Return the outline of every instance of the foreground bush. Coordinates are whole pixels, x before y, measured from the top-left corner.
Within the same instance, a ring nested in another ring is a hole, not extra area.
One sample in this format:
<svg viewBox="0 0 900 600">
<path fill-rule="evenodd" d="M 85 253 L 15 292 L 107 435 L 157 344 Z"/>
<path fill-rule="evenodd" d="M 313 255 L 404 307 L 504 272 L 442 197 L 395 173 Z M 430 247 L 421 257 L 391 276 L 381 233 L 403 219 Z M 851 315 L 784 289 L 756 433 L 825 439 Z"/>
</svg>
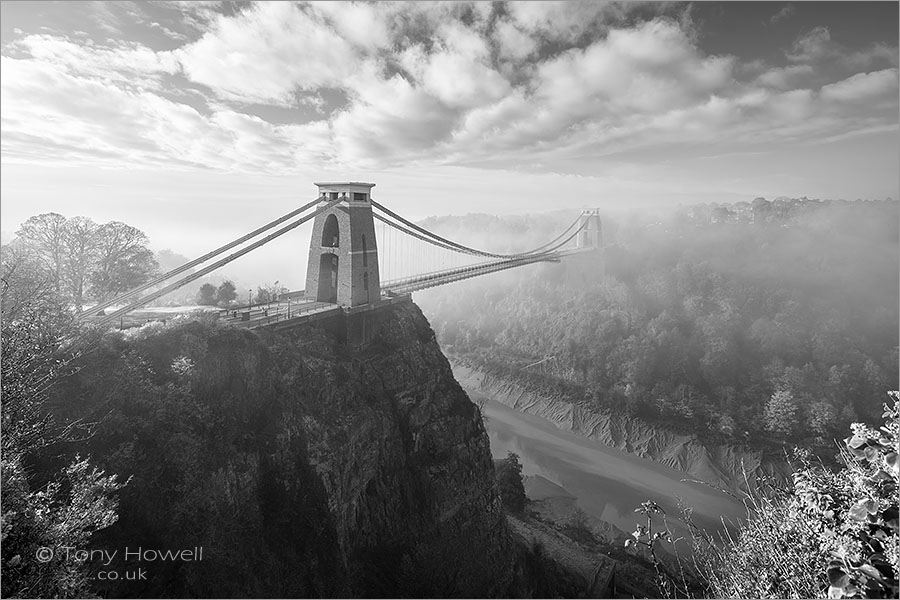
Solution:
<svg viewBox="0 0 900 600">
<path fill-rule="evenodd" d="M 833 472 L 812 463 L 808 455 L 799 455 L 800 464 L 794 475 L 793 490 L 775 490 L 763 495 L 755 495 L 747 501 L 749 516 L 735 536 L 729 536 L 724 546 L 707 545 L 699 550 L 700 570 L 709 585 L 709 596 L 723 598 L 885 598 L 898 598 L 898 481 L 900 474 L 898 447 L 900 440 L 900 393 L 891 391 L 892 406 L 885 405 L 885 425 L 877 430 L 858 424 L 853 425 L 853 436 L 845 440 L 846 449 L 842 453 L 843 469 Z"/>
</svg>

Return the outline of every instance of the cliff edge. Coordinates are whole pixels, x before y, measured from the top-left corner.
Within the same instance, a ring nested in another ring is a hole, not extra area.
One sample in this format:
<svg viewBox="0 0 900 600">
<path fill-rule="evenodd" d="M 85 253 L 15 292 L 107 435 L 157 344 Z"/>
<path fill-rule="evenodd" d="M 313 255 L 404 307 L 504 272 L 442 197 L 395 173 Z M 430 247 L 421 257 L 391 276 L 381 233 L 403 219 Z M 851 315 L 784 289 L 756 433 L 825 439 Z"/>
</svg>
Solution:
<svg viewBox="0 0 900 600">
<path fill-rule="evenodd" d="M 119 520 L 85 550 L 116 552 L 110 562 L 90 557 L 93 573 L 116 571 L 119 580 L 97 580 L 98 593 L 119 596 L 193 597 L 464 596 L 473 597 L 517 595 L 515 553 L 496 489 L 489 444 L 479 413 L 455 379 L 424 316 L 411 301 L 385 309 L 371 343 L 353 350 L 323 329 L 309 327 L 285 333 L 243 331 L 199 320 L 150 325 L 130 333 L 110 332 L 98 347 L 81 359 L 80 370 L 57 386 L 52 394 L 58 415 L 96 421 L 92 436 L 65 450 L 89 454 L 102 468 L 131 479 L 120 495 Z M 134 552 L 137 547 L 162 551 L 202 548 L 202 559 L 149 561 Z M 128 580 L 123 574 L 144 568 L 143 579 Z"/>
</svg>

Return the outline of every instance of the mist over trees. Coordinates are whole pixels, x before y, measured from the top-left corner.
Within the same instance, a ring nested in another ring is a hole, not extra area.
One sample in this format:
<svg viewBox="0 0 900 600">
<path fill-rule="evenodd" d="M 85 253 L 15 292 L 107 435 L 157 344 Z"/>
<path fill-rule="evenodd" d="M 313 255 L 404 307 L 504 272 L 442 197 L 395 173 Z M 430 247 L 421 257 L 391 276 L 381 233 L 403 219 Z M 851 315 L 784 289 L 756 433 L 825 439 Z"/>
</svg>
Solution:
<svg viewBox="0 0 900 600">
<path fill-rule="evenodd" d="M 758 199 L 751 204 L 687 206 L 664 214 L 647 214 L 603 219 L 604 234 L 608 242 L 603 261 L 585 265 L 582 259 L 566 259 L 561 264 L 530 267 L 420 293 L 416 296 L 448 351 L 492 369 L 551 385 L 562 385 L 605 408 L 711 436 L 758 442 L 799 442 L 826 447 L 855 420 L 877 421 L 884 392 L 898 384 L 898 204 L 894 202 L 831 202 Z M 494 230 L 473 232 L 472 238 L 491 239 Z M 449 224 L 456 229 L 467 217 L 453 217 Z M 439 218 L 430 224 L 443 234 Z M 551 358 L 525 371 L 525 365 Z"/>
<path fill-rule="evenodd" d="M 149 249 L 147 236 L 139 229 L 118 221 L 99 224 L 88 218 L 79 216 L 68 218 L 56 213 L 46 213 L 29 218 L 16 233 L 16 239 L 4 249 L 4 253 L 11 252 L 23 260 L 27 257 L 47 278 L 53 291 L 80 310 L 87 299 L 103 301 L 136 287 L 147 280 L 158 271 L 159 266 L 153 252 Z"/>
</svg>

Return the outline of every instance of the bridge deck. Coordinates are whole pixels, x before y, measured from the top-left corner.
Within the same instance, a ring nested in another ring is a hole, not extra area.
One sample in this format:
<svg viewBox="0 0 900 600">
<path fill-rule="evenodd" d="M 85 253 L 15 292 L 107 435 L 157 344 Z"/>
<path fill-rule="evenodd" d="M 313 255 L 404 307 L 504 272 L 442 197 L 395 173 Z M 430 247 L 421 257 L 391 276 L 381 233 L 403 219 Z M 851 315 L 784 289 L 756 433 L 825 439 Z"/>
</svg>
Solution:
<svg viewBox="0 0 900 600">
<path fill-rule="evenodd" d="M 559 262 L 563 257 L 586 252 L 594 252 L 594 248 L 582 248 L 524 256 L 487 262 L 454 269 L 423 274 L 401 279 L 385 281 L 381 284 L 382 290 L 400 294 L 408 294 L 415 291 L 438 286 L 499 271 L 541 262 Z"/>
<path fill-rule="evenodd" d="M 408 294 L 402 295 L 382 296 L 378 301 L 364 305 L 350 308 L 346 308 L 337 304 L 313 301 L 285 302 L 276 302 L 252 308 L 248 317 L 243 316 L 249 311 L 222 311 L 230 314 L 236 312 L 237 316 L 224 316 L 224 321 L 239 327 L 254 329 L 262 327 L 271 327 L 276 330 L 283 330 L 298 326 L 344 313 L 350 315 L 373 310 L 386 306 L 411 300 Z"/>
</svg>

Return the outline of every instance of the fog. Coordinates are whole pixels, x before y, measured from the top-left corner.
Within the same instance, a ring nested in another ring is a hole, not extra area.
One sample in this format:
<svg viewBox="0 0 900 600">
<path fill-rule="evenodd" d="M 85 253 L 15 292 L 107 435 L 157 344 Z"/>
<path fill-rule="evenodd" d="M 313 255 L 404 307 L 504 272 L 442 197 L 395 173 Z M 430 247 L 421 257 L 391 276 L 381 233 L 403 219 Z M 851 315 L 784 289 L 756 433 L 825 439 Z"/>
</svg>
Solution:
<svg viewBox="0 0 900 600">
<path fill-rule="evenodd" d="M 767 444 L 792 441 L 829 449 L 832 436 L 841 435 L 852 420 L 877 420 L 887 390 L 897 388 L 898 298 L 899 289 L 898 202 L 825 202 L 783 199 L 771 202 L 760 199 L 751 204 L 695 206 L 602 214 L 605 249 L 593 258 L 567 258 L 561 263 L 529 266 L 414 294 L 447 351 L 513 371 L 550 355 L 556 358 L 540 367 L 549 381 L 566 381 L 601 407 L 671 424 L 717 438 Z M 432 219 L 429 224 L 439 233 L 496 250 L 519 249 L 550 238 L 573 216 L 560 212 L 540 216 L 495 219 L 481 215 Z M 788 417 L 780 417 L 775 392 L 788 394 Z"/>
</svg>

